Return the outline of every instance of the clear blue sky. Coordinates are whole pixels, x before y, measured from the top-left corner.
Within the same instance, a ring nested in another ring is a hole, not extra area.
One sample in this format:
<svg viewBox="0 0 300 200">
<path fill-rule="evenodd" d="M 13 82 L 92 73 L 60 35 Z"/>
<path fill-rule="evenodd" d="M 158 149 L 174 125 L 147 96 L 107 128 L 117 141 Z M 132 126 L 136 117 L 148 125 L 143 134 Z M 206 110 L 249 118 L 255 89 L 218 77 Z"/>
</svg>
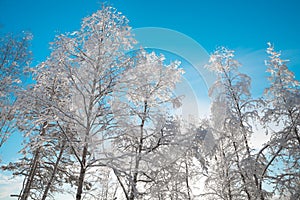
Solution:
<svg viewBox="0 0 300 200">
<path fill-rule="evenodd" d="M 266 58 L 265 49 L 267 47 L 266 43 L 269 41 L 275 44 L 275 48 L 282 51 L 283 55 L 291 60 L 290 69 L 296 74 L 296 78 L 300 80 L 300 0 L 198 0 L 186 0 L 182 1 L 176 0 L 110 0 L 106 1 L 94 0 L 0 0 L 0 32 L 18 32 L 24 30 L 32 32 L 34 37 L 32 43 L 32 49 L 34 56 L 34 64 L 44 60 L 49 54 L 49 42 L 53 41 L 55 35 L 62 33 L 75 31 L 80 28 L 81 19 L 101 8 L 101 3 L 106 2 L 125 14 L 130 21 L 130 25 L 134 28 L 149 27 L 162 27 L 177 31 L 190 37 L 203 46 L 206 51 L 210 53 L 218 46 L 223 45 L 229 48 L 237 51 L 237 56 L 244 65 L 243 70 L 251 75 L 253 79 L 253 90 L 259 94 L 263 90 L 260 87 L 261 83 L 265 83 L 265 69 L 262 64 Z M 8 148 L 12 149 L 14 145 L 13 141 L 19 136 L 14 136 L 6 150 L 0 150 L 0 154 L 5 161 L 9 158 L 15 159 L 15 155 Z"/>
<path fill-rule="evenodd" d="M 164 0 L 109 0 L 104 1 L 112 5 L 125 14 L 130 19 L 130 24 L 133 28 L 144 27 L 164 27 L 179 31 L 191 37 L 201 44 L 208 52 L 213 51 L 216 46 L 223 45 L 233 49 L 241 48 L 262 49 L 266 47 L 266 42 L 270 41 L 275 43 L 277 48 L 283 50 L 292 50 L 300 48 L 300 1 L 296 0 L 195 0 L 174 1 Z M 36 60 L 43 60 L 48 53 L 48 43 L 53 40 L 55 34 L 59 33 L 70 32 L 79 28 L 81 19 L 97 10 L 103 1 L 97 0 L 5 0 L 0 0 L 0 21 L 2 32 L 12 31 L 27 30 L 32 32 L 34 36 L 33 47 L 33 51 Z"/>
</svg>

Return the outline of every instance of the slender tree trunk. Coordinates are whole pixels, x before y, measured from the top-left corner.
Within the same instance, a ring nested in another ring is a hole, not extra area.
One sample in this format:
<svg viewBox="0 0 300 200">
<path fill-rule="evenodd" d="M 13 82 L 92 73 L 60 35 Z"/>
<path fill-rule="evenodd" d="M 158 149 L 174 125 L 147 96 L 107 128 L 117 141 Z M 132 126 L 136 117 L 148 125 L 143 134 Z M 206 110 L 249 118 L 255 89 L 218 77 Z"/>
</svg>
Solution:
<svg viewBox="0 0 300 200">
<path fill-rule="evenodd" d="M 23 191 L 21 191 L 20 200 L 27 200 L 29 196 L 31 187 L 35 174 L 36 174 L 36 170 L 38 166 L 38 162 L 39 160 L 41 147 L 38 147 L 35 152 L 35 154 L 33 160 L 31 164 L 30 170 L 25 186 Z M 44 136 L 45 134 L 45 127 L 47 126 L 47 122 L 44 122 L 42 128 L 41 133 L 40 131 L 40 136 Z"/>
<path fill-rule="evenodd" d="M 91 127 L 93 123 L 91 118 L 95 101 L 94 97 L 96 89 L 97 82 L 99 81 L 97 76 L 96 73 L 94 78 L 93 78 L 90 95 L 88 106 L 88 108 L 86 111 L 86 130 L 84 142 L 84 146 L 81 160 L 79 160 L 80 164 L 80 173 L 78 181 L 78 186 L 76 196 L 76 200 L 81 200 L 82 196 L 83 189 L 85 176 L 86 171 L 87 167 L 87 157 L 89 144 L 88 142 L 89 134 L 90 136 Z"/>
<path fill-rule="evenodd" d="M 42 198 L 42 200 L 45 200 L 48 194 L 50 188 L 52 184 L 52 183 L 57 171 L 59 163 L 62 157 L 63 153 L 65 149 L 65 143 L 67 142 L 63 141 L 63 143 L 61 147 L 60 152 L 57 159 L 53 170 L 50 178 L 47 184 L 44 192 Z"/>
<path fill-rule="evenodd" d="M 233 144 L 235 155 L 237 160 L 236 162 L 239 174 L 240 174 L 243 184 L 243 188 L 247 196 L 247 199 L 250 200 L 251 200 L 251 196 L 247 188 L 246 178 L 245 175 L 242 170 L 239 161 L 240 163 L 240 160 L 238 152 L 237 146 L 235 142 L 233 142 Z"/>
<path fill-rule="evenodd" d="M 190 188 L 189 183 L 189 175 L 188 164 L 186 160 L 185 161 L 185 171 L 186 175 L 185 179 L 187 190 L 188 200 L 191 200 Z"/>
<path fill-rule="evenodd" d="M 137 181 L 139 165 L 141 159 L 141 155 L 143 139 L 143 128 L 141 125 L 141 135 L 140 142 L 137 153 L 136 157 L 136 161 L 133 175 L 133 178 L 130 189 L 129 200 L 134 200 L 136 196 L 137 191 L 136 190 Z"/>
<path fill-rule="evenodd" d="M 222 174 L 225 174 L 226 180 L 226 184 L 228 185 L 227 188 L 228 195 L 228 199 L 231 200 L 233 199 L 233 196 L 231 188 L 232 186 L 231 187 L 231 182 L 229 172 L 228 166 L 229 168 L 229 166 L 225 164 L 225 167 L 223 162 L 222 165 L 223 167 L 224 165 L 224 171 L 222 171 Z M 220 149 L 221 153 L 221 157 L 223 161 L 224 160 L 226 159 L 226 155 L 223 147 L 223 143 Z M 225 193 L 227 192 L 225 191 L 224 191 Z M 225 196 L 227 196 L 226 194 Z"/>
<path fill-rule="evenodd" d="M 242 132 L 243 138 L 245 144 L 247 155 L 250 159 L 251 155 L 250 147 L 249 145 L 247 136 L 245 132 L 246 129 L 243 122 L 242 118 L 242 112 L 240 104 L 237 98 L 235 93 L 232 88 L 232 84 L 230 79 L 226 72 L 224 71 L 230 87 L 230 93 L 235 103 L 236 108 L 235 109 L 237 112 L 239 120 L 240 126 L 242 128 Z M 257 176 L 255 173 L 251 175 L 253 176 L 255 182 L 256 188 L 259 191 L 260 195 L 260 199 L 263 200 L 264 200 L 264 196 L 263 196 L 259 181 Z M 249 200 L 250 198 L 251 200 L 251 195 L 246 191 Z M 246 186 L 245 187 L 246 189 Z"/>
<path fill-rule="evenodd" d="M 144 108 L 143 115 L 140 127 L 140 139 L 137 151 L 136 160 L 133 176 L 133 179 L 131 184 L 129 196 L 129 200 L 133 200 L 136 198 L 137 194 L 136 188 L 138 173 L 139 166 L 141 158 L 142 148 L 143 148 L 144 132 L 144 126 L 146 119 L 147 112 L 148 106 L 147 101 L 145 101 L 144 104 Z"/>
<path fill-rule="evenodd" d="M 76 196 L 76 200 L 81 200 L 83 189 L 85 173 L 86 173 L 86 163 L 87 151 L 88 147 L 87 142 L 84 147 L 82 157 L 80 171 L 80 175 L 79 175 L 77 191 Z"/>
<path fill-rule="evenodd" d="M 115 169 L 113 169 L 113 171 L 119 183 L 126 198 L 126 200 L 129 200 L 128 192 L 126 191 L 125 187 L 120 178 L 120 173 Z"/>
<path fill-rule="evenodd" d="M 31 165 L 30 172 L 27 179 L 24 190 L 23 191 L 21 195 L 21 196 L 20 200 L 27 200 L 29 196 L 31 187 L 36 171 L 38 164 L 39 156 L 39 152 L 40 154 L 39 147 L 36 151 Z"/>
</svg>

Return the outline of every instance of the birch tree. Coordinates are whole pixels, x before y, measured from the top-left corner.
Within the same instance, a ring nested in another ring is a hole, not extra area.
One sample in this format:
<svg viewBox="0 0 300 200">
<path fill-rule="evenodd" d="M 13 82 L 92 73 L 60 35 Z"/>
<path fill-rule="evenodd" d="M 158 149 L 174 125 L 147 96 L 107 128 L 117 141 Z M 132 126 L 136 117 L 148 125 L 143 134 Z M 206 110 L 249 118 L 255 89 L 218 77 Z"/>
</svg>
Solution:
<svg viewBox="0 0 300 200">
<path fill-rule="evenodd" d="M 58 36 L 53 45 L 53 52 L 50 59 L 43 63 L 48 66 L 58 66 L 66 75 L 68 79 L 70 88 L 70 100 L 71 104 L 70 109 L 66 110 L 57 105 L 55 108 L 59 114 L 59 120 L 57 121 L 72 125 L 71 136 L 65 130 L 63 133 L 71 146 L 74 156 L 79 164 L 79 168 L 76 197 L 77 200 L 82 199 L 83 191 L 86 179 L 87 170 L 95 165 L 101 165 L 95 157 L 101 157 L 95 149 L 101 149 L 100 147 L 109 128 L 112 117 L 108 102 L 110 98 L 110 94 L 118 80 L 118 76 L 127 66 L 128 58 L 126 60 L 125 51 L 129 49 L 134 41 L 131 36 L 130 27 L 127 25 L 128 21 L 121 13 L 110 7 L 105 7 L 88 17 L 84 18 L 80 30 L 69 34 Z"/>
<path fill-rule="evenodd" d="M 113 106 L 116 117 L 116 122 L 118 129 L 117 140 L 114 142 L 117 153 L 118 161 L 113 167 L 116 176 L 122 188 L 125 199 L 129 200 L 146 198 L 149 193 L 147 190 L 149 183 L 157 181 L 155 176 L 164 165 L 164 160 L 168 156 L 159 150 L 170 143 L 176 131 L 175 125 L 172 130 L 167 128 L 168 120 L 168 113 L 172 107 L 172 104 L 177 105 L 179 100 L 173 92 L 177 83 L 180 79 L 183 71 L 179 68 L 179 62 L 173 62 L 168 65 L 164 65 L 164 56 L 153 53 L 148 53 L 143 50 L 137 54 L 134 62 L 133 67 L 126 71 L 122 77 L 120 89 L 115 94 L 115 100 Z"/>
<path fill-rule="evenodd" d="M 269 43 L 268 44 L 267 52 L 270 58 L 266 61 L 267 68 L 267 72 L 271 75 L 268 77 L 270 85 L 265 91 L 266 100 L 269 106 L 265 109 L 263 121 L 266 125 L 269 125 L 269 131 L 272 137 L 266 146 L 269 156 L 267 165 L 264 169 L 263 177 L 264 175 L 270 183 L 275 185 L 275 193 L 279 192 L 281 198 L 285 198 L 293 200 L 300 198 L 300 184 L 300 152 L 299 154 L 300 138 L 299 130 L 300 124 L 300 83 L 295 78 L 294 74 L 288 69 L 287 64 L 288 61 L 281 58 L 281 53 L 275 51 L 274 46 Z"/>
<path fill-rule="evenodd" d="M 49 191 L 53 191 L 50 194 L 61 191 L 60 187 L 62 183 L 64 171 L 60 165 L 62 163 L 61 160 L 70 161 L 64 154 L 67 148 L 65 139 L 62 134 L 61 129 L 57 123 L 57 113 L 54 107 L 59 105 L 62 108 L 67 107 L 70 102 L 68 100 L 68 89 L 67 81 L 60 73 L 53 69 L 43 67 L 39 67 L 34 70 L 33 77 L 36 83 L 20 94 L 16 104 L 19 110 L 16 120 L 18 131 L 24 133 L 24 141 L 25 145 L 21 152 L 23 155 L 19 162 L 9 164 L 5 169 L 14 171 L 14 175 L 21 175 L 25 176 L 22 189 L 19 196 L 19 199 L 45 199 L 48 195 Z"/>
<path fill-rule="evenodd" d="M 216 153 L 212 161 L 214 165 L 211 174 L 208 179 L 207 185 L 209 189 L 208 193 L 212 198 L 223 199 L 265 199 L 266 194 L 262 187 L 261 169 L 264 164 L 263 160 L 256 160 L 256 156 L 252 152 L 249 142 L 252 132 L 252 128 L 250 121 L 258 118 L 258 114 L 256 111 L 258 101 L 252 99 L 249 91 L 251 78 L 246 75 L 238 72 L 239 63 L 234 58 L 233 51 L 221 47 L 212 54 L 210 58 L 210 63 L 208 67 L 218 75 L 218 79 L 210 90 L 210 96 L 213 97 L 212 112 L 212 120 L 215 131 L 215 136 L 219 141 L 216 147 Z"/>
<path fill-rule="evenodd" d="M 28 67 L 31 60 L 31 53 L 29 49 L 29 45 L 32 38 L 32 35 L 28 33 L 23 33 L 18 35 L 8 34 L 5 35 L 0 38 L 0 148 L 14 130 L 15 128 L 13 123 L 17 110 L 14 105 L 17 98 L 17 93 L 21 86 L 22 74 L 24 77 L 24 71 L 26 67 Z"/>
</svg>

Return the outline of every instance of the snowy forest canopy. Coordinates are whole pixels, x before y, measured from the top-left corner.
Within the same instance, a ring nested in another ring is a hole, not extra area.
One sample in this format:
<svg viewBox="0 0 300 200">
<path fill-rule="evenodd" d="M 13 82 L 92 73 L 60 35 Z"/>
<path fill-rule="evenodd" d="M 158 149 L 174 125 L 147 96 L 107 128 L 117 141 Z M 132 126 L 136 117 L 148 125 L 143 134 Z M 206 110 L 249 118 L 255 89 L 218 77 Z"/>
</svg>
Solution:
<svg viewBox="0 0 300 200">
<path fill-rule="evenodd" d="M 176 85 L 181 81 L 184 71 L 178 61 L 167 63 L 164 56 L 141 49 L 127 54 L 138 41 L 134 39 L 126 17 L 111 6 L 104 8 L 83 19 L 80 30 L 57 36 L 51 46 L 51 53 L 47 59 L 34 67 L 30 67 L 31 53 L 28 48 L 32 36 L 28 33 L 18 36 L 8 35 L 1 38 L 0 53 L 0 148 L 11 134 L 21 133 L 24 138 L 24 146 L 20 151 L 22 156 L 18 161 L 7 164 L 1 163 L 1 168 L 23 178 L 23 186 L 17 198 L 21 200 L 32 199 L 36 200 L 53 199 L 60 193 L 70 193 L 76 200 L 87 199 L 109 200 L 118 199 L 135 200 L 139 199 L 182 200 L 202 199 L 207 200 L 258 200 L 279 199 L 296 200 L 300 198 L 300 100 L 299 83 L 292 72 L 288 69 L 286 60 L 281 59 L 281 54 L 275 50 L 272 44 L 268 44 L 266 67 L 268 74 L 269 85 L 261 98 L 253 98 L 250 93 L 251 77 L 239 71 L 240 63 L 235 59 L 233 51 L 223 47 L 218 48 L 211 55 L 206 68 L 215 73 L 217 79 L 209 90 L 211 116 L 207 119 L 187 120 L 176 114 L 176 109 L 180 109 L 182 97 L 175 94 Z M 256 125 L 260 127 L 262 134 L 269 134 L 269 140 L 259 149 L 255 149 L 249 144 Z M 26 75 L 32 79 L 31 84 L 25 86 L 22 82 Z"/>
</svg>

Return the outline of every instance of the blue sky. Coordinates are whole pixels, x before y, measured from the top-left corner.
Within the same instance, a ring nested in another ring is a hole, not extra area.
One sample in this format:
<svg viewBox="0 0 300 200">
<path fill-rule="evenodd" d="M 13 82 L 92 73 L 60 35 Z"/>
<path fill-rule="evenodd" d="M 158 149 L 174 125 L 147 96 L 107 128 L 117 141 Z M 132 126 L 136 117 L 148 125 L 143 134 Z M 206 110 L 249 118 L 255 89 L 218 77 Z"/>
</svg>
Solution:
<svg viewBox="0 0 300 200">
<path fill-rule="evenodd" d="M 105 3 L 112 5 L 127 16 L 133 29 L 148 27 L 164 28 L 184 35 L 184 41 L 174 40 L 175 49 L 186 45 L 192 54 L 192 40 L 199 45 L 199 57 L 206 58 L 206 52 L 210 53 L 218 46 L 222 45 L 236 51 L 237 58 L 244 66 L 241 70 L 248 73 L 253 78 L 253 93 L 257 96 L 261 95 L 263 88 L 266 84 L 264 61 L 268 57 L 265 53 L 266 43 L 270 41 L 275 44 L 275 48 L 282 51 L 283 57 L 291 60 L 289 67 L 295 73 L 298 80 L 300 79 L 300 1 L 295 0 L 191 0 L 179 1 L 155 0 L 109 0 Z M 49 54 L 49 44 L 57 34 L 74 31 L 80 28 L 81 19 L 101 8 L 102 1 L 98 0 L 0 0 L 0 33 L 12 32 L 29 31 L 33 33 L 32 49 L 34 57 L 33 65 L 43 61 Z M 15 148 L 19 136 L 15 135 L 0 153 L 3 160 L 16 159 Z M 184 64 L 192 63 L 193 58 L 187 59 Z M 149 42 L 147 37 L 142 37 L 143 42 Z M 170 50 L 170 46 L 161 50 Z"/>
<path fill-rule="evenodd" d="M 209 52 L 213 51 L 216 46 L 223 45 L 233 49 L 241 48 L 258 50 L 266 48 L 266 42 L 270 41 L 275 43 L 277 48 L 283 50 L 290 50 L 299 49 L 300 39 L 300 25 L 299 21 L 300 17 L 300 2 L 296 0 L 212 0 L 192 0 L 178 1 L 156 0 L 149 1 L 143 0 L 110 0 L 105 2 L 109 3 L 125 14 L 130 19 L 130 24 L 133 28 L 146 27 L 162 27 L 172 29 L 184 33 L 197 41 Z M 34 34 L 33 49 L 36 60 L 42 60 L 48 53 L 48 43 L 53 40 L 55 34 L 78 29 L 82 18 L 96 11 L 101 5 L 101 0 L 28 0 L 24 1 L 16 0 L 0 0 L 0 21 L 2 32 L 26 30 L 30 31 Z"/>
</svg>

